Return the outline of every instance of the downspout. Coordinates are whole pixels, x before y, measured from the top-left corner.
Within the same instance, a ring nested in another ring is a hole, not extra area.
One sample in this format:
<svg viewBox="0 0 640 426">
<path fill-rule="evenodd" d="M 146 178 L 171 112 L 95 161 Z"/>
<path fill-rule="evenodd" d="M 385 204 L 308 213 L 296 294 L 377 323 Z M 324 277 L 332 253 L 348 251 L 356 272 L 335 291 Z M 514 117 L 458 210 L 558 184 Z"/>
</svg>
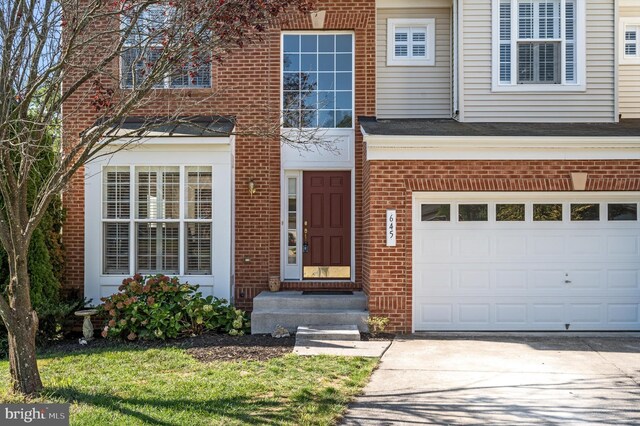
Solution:
<svg viewBox="0 0 640 426">
<path fill-rule="evenodd" d="M 452 110 L 451 112 L 452 118 L 457 120 L 459 117 L 459 84 L 458 77 L 459 73 L 458 66 L 459 61 L 458 56 L 458 0 L 453 0 L 452 15 L 451 17 L 452 21 L 452 26 L 451 43 L 452 47 L 451 51 L 452 63 Z"/>
</svg>

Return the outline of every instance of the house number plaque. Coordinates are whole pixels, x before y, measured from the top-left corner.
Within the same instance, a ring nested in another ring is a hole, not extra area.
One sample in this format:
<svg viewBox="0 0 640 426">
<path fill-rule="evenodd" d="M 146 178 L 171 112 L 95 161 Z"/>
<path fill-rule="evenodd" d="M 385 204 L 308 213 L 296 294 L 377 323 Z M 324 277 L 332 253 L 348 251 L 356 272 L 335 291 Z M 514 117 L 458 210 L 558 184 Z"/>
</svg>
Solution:
<svg viewBox="0 0 640 426">
<path fill-rule="evenodd" d="M 392 247 L 396 247 L 396 232 L 397 234 L 396 225 L 396 210 L 387 210 L 386 230 L 387 240 L 387 246 Z"/>
</svg>

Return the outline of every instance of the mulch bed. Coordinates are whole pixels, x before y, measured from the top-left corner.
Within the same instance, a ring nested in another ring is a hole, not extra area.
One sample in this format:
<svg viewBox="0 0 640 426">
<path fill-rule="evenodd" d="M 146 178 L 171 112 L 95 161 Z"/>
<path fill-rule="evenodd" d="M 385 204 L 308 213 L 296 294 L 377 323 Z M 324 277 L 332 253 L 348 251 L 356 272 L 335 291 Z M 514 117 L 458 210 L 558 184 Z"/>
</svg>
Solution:
<svg viewBox="0 0 640 426">
<path fill-rule="evenodd" d="M 290 337 L 277 339 L 267 335 L 228 336 L 228 335 L 211 334 L 189 339 L 186 340 L 193 340 L 193 345 L 187 349 L 187 352 L 196 359 L 202 362 L 221 361 L 247 360 L 256 361 L 264 361 L 282 356 L 292 352 L 295 344 L 295 337 Z"/>
<path fill-rule="evenodd" d="M 186 352 L 201 362 L 224 361 L 239 361 L 244 360 L 263 361 L 282 356 L 292 352 L 295 344 L 295 337 L 275 339 L 269 335 L 255 335 L 233 336 L 222 334 L 205 334 L 203 335 L 184 339 L 161 341 L 141 341 L 129 342 L 98 338 L 86 345 L 79 345 L 77 337 L 73 339 L 55 342 L 43 349 L 44 353 L 72 353 L 84 351 L 89 348 L 94 349 L 121 349 L 142 350 L 151 348 L 176 347 L 186 349 Z"/>
<path fill-rule="evenodd" d="M 269 335 L 255 335 L 231 336 L 224 334 L 205 334 L 203 335 L 184 339 L 161 341 L 142 341 L 128 342 L 120 340 L 97 338 L 86 346 L 78 344 L 78 338 L 56 342 L 43 349 L 44 353 L 56 352 L 69 353 L 81 352 L 87 349 L 142 350 L 151 348 L 176 347 L 186 349 L 186 352 L 201 362 L 224 361 L 241 361 L 245 360 L 258 361 L 264 361 L 283 356 L 292 352 L 295 345 L 295 337 L 282 338 L 278 339 L 274 338 Z M 374 336 L 364 332 L 361 339 L 365 341 L 380 340 L 393 340 L 394 334 L 380 333 Z"/>
</svg>

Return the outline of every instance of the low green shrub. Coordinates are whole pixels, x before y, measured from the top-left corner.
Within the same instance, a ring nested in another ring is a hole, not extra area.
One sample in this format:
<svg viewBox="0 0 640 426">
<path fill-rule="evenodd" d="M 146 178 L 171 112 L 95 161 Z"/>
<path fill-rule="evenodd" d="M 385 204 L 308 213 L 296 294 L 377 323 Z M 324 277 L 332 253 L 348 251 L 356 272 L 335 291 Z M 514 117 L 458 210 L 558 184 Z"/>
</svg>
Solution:
<svg viewBox="0 0 640 426">
<path fill-rule="evenodd" d="M 125 337 L 130 340 L 143 339 L 163 339 L 197 335 L 207 331 L 225 332 L 231 335 L 241 335 L 248 331 L 249 323 L 247 316 L 244 312 L 229 305 L 226 300 L 203 296 L 198 290 L 199 286 L 179 282 L 177 277 L 170 278 L 164 275 L 143 276 L 139 274 L 124 280 L 117 294 L 101 299 L 104 303 L 99 307 L 108 319 L 102 331 L 102 337 Z"/>
<path fill-rule="evenodd" d="M 390 321 L 389 317 L 377 316 L 370 316 L 367 318 L 367 322 L 369 329 L 369 331 L 372 336 L 376 336 L 379 334 L 384 333 L 385 330 Z"/>
</svg>

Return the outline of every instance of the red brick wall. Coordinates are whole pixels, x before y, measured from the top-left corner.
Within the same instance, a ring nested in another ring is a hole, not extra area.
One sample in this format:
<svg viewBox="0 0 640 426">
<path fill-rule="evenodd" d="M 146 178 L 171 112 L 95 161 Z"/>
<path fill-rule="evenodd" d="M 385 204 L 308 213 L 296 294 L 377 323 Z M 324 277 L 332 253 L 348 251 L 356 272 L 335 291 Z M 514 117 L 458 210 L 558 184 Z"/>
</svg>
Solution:
<svg viewBox="0 0 640 426">
<path fill-rule="evenodd" d="M 572 191 L 570 172 L 588 172 L 587 191 L 640 191 L 640 161 L 590 161 L 370 161 L 364 166 L 365 179 L 363 197 L 365 201 L 363 219 L 366 228 L 364 245 L 366 249 L 363 261 L 364 273 L 363 287 L 369 291 L 369 306 L 372 314 L 386 316 L 391 319 L 390 329 L 399 332 L 410 332 L 412 323 L 412 192 L 420 191 Z M 397 247 L 386 247 L 386 209 L 397 209 Z"/>
<path fill-rule="evenodd" d="M 268 287 L 268 277 L 280 274 L 280 141 L 240 135 L 236 140 L 236 152 L 235 259 L 235 292 L 236 304 L 241 308 L 250 309 L 252 298 Z M 138 114 L 158 115 L 178 107 L 190 114 L 210 115 L 215 114 L 236 116 L 240 128 L 255 127 L 278 120 L 280 107 L 280 38 L 281 30 L 311 30 L 311 21 L 308 15 L 301 15 L 291 20 L 282 28 L 273 28 L 265 34 L 262 42 L 248 47 L 228 58 L 223 65 L 213 67 L 213 89 L 181 91 L 159 91 Z M 317 1 L 318 9 L 327 11 L 324 30 L 352 30 L 355 35 L 355 116 L 375 115 L 375 0 L 341 1 Z M 84 179 L 80 170 L 64 195 L 64 203 L 68 211 L 68 217 L 64 232 L 64 238 L 67 249 L 67 279 L 65 285 L 66 290 L 81 293 L 84 283 Z M 77 135 L 93 123 L 95 116 L 91 111 L 89 99 L 76 96 L 65 105 L 65 141 L 70 144 L 77 140 Z M 360 265 L 362 258 L 362 206 L 360 194 L 362 190 L 362 139 L 356 122 L 356 226 L 355 233 L 356 255 L 356 283 L 340 286 L 348 288 L 359 288 L 361 281 Z M 252 197 L 248 194 L 247 185 L 250 179 L 254 180 L 258 191 Z M 211 96 L 221 91 L 219 96 Z M 287 284 L 288 287 L 301 287 Z"/>
</svg>

